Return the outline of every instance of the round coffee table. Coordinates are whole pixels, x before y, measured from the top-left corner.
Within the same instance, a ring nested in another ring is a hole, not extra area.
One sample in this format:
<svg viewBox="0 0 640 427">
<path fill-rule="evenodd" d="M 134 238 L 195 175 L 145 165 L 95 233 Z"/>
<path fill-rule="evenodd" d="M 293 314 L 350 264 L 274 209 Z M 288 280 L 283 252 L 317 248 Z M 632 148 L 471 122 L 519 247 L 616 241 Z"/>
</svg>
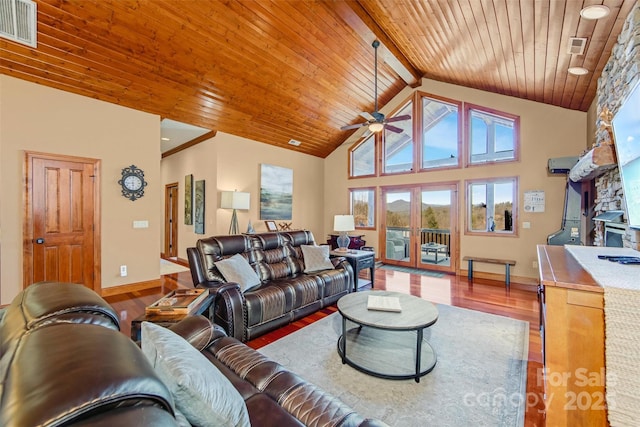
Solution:
<svg viewBox="0 0 640 427">
<path fill-rule="evenodd" d="M 338 340 L 338 350 L 343 362 L 369 375 L 390 379 L 413 379 L 417 382 L 434 368 L 437 358 L 434 350 L 424 338 L 424 330 L 435 323 L 438 318 L 438 312 L 434 304 L 417 297 L 401 293 L 385 291 L 369 291 L 348 294 L 338 300 L 337 307 L 342 316 L 342 334 Z M 393 312 L 367 309 L 369 295 L 398 298 L 401 308 L 401 312 Z M 355 327 L 347 329 L 347 321 L 354 323 Z"/>
</svg>

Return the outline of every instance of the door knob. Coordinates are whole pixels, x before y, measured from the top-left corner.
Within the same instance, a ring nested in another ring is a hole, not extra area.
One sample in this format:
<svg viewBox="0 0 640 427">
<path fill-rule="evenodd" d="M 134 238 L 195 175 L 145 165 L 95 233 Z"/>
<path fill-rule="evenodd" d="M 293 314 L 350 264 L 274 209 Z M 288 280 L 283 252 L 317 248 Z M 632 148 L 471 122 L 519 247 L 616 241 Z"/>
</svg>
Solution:
<svg viewBox="0 0 640 427">
<path fill-rule="evenodd" d="M 44 244 L 45 240 L 42 238 L 37 238 L 35 241 L 36 244 Z"/>
</svg>

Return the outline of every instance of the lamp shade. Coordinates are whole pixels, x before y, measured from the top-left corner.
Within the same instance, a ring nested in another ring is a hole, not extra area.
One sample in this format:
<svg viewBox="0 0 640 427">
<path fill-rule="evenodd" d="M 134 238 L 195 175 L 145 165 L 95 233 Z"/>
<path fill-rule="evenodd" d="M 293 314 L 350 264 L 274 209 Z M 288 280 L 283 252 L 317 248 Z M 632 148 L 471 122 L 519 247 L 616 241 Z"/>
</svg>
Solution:
<svg viewBox="0 0 640 427">
<path fill-rule="evenodd" d="M 231 191 L 223 191 L 221 194 L 221 203 L 220 207 L 230 209 L 250 209 L 250 193 L 245 192 Z"/>
<path fill-rule="evenodd" d="M 355 224 L 353 215 L 334 215 L 334 230 L 341 232 L 351 231 L 355 230 Z"/>
</svg>

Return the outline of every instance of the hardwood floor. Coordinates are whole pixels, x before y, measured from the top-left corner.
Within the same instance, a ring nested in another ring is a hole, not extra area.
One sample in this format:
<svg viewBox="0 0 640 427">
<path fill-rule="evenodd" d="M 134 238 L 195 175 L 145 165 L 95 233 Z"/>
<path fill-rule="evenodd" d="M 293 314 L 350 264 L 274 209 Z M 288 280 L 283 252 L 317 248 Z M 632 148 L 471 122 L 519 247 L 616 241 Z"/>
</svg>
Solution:
<svg viewBox="0 0 640 427">
<path fill-rule="evenodd" d="M 503 283 L 479 279 L 469 282 L 466 277 L 445 275 L 441 278 L 380 269 L 376 269 L 375 282 L 375 289 L 388 290 L 405 293 L 420 297 L 435 303 L 446 304 L 527 321 L 530 325 L 528 367 L 526 398 L 526 406 L 525 427 L 544 426 L 543 382 L 540 373 L 542 369 L 541 340 L 539 332 L 539 310 L 536 291 L 533 287 L 513 284 L 508 292 Z M 189 272 L 163 275 L 157 288 L 109 296 L 104 298 L 121 314 L 121 331 L 129 337 L 131 320 L 144 313 L 144 308 L 177 287 L 192 287 L 192 280 Z M 331 314 L 337 310 L 334 304 L 304 318 L 248 342 L 249 346 L 257 349 Z"/>
</svg>

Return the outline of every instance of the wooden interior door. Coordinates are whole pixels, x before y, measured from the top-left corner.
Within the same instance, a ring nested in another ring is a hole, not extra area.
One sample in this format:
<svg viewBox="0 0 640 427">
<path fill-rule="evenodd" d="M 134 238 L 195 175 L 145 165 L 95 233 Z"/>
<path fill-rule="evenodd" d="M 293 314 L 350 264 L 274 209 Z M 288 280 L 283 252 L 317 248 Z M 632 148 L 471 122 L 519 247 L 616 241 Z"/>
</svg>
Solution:
<svg viewBox="0 0 640 427">
<path fill-rule="evenodd" d="M 26 153 L 27 195 L 25 226 L 24 286 L 41 281 L 52 281 L 78 283 L 100 292 L 100 269 L 97 197 L 99 160 L 37 153 Z"/>
<path fill-rule="evenodd" d="M 169 258 L 177 257 L 178 243 L 178 183 L 166 184 L 165 191 L 165 225 L 164 248 L 164 257 Z"/>
</svg>

